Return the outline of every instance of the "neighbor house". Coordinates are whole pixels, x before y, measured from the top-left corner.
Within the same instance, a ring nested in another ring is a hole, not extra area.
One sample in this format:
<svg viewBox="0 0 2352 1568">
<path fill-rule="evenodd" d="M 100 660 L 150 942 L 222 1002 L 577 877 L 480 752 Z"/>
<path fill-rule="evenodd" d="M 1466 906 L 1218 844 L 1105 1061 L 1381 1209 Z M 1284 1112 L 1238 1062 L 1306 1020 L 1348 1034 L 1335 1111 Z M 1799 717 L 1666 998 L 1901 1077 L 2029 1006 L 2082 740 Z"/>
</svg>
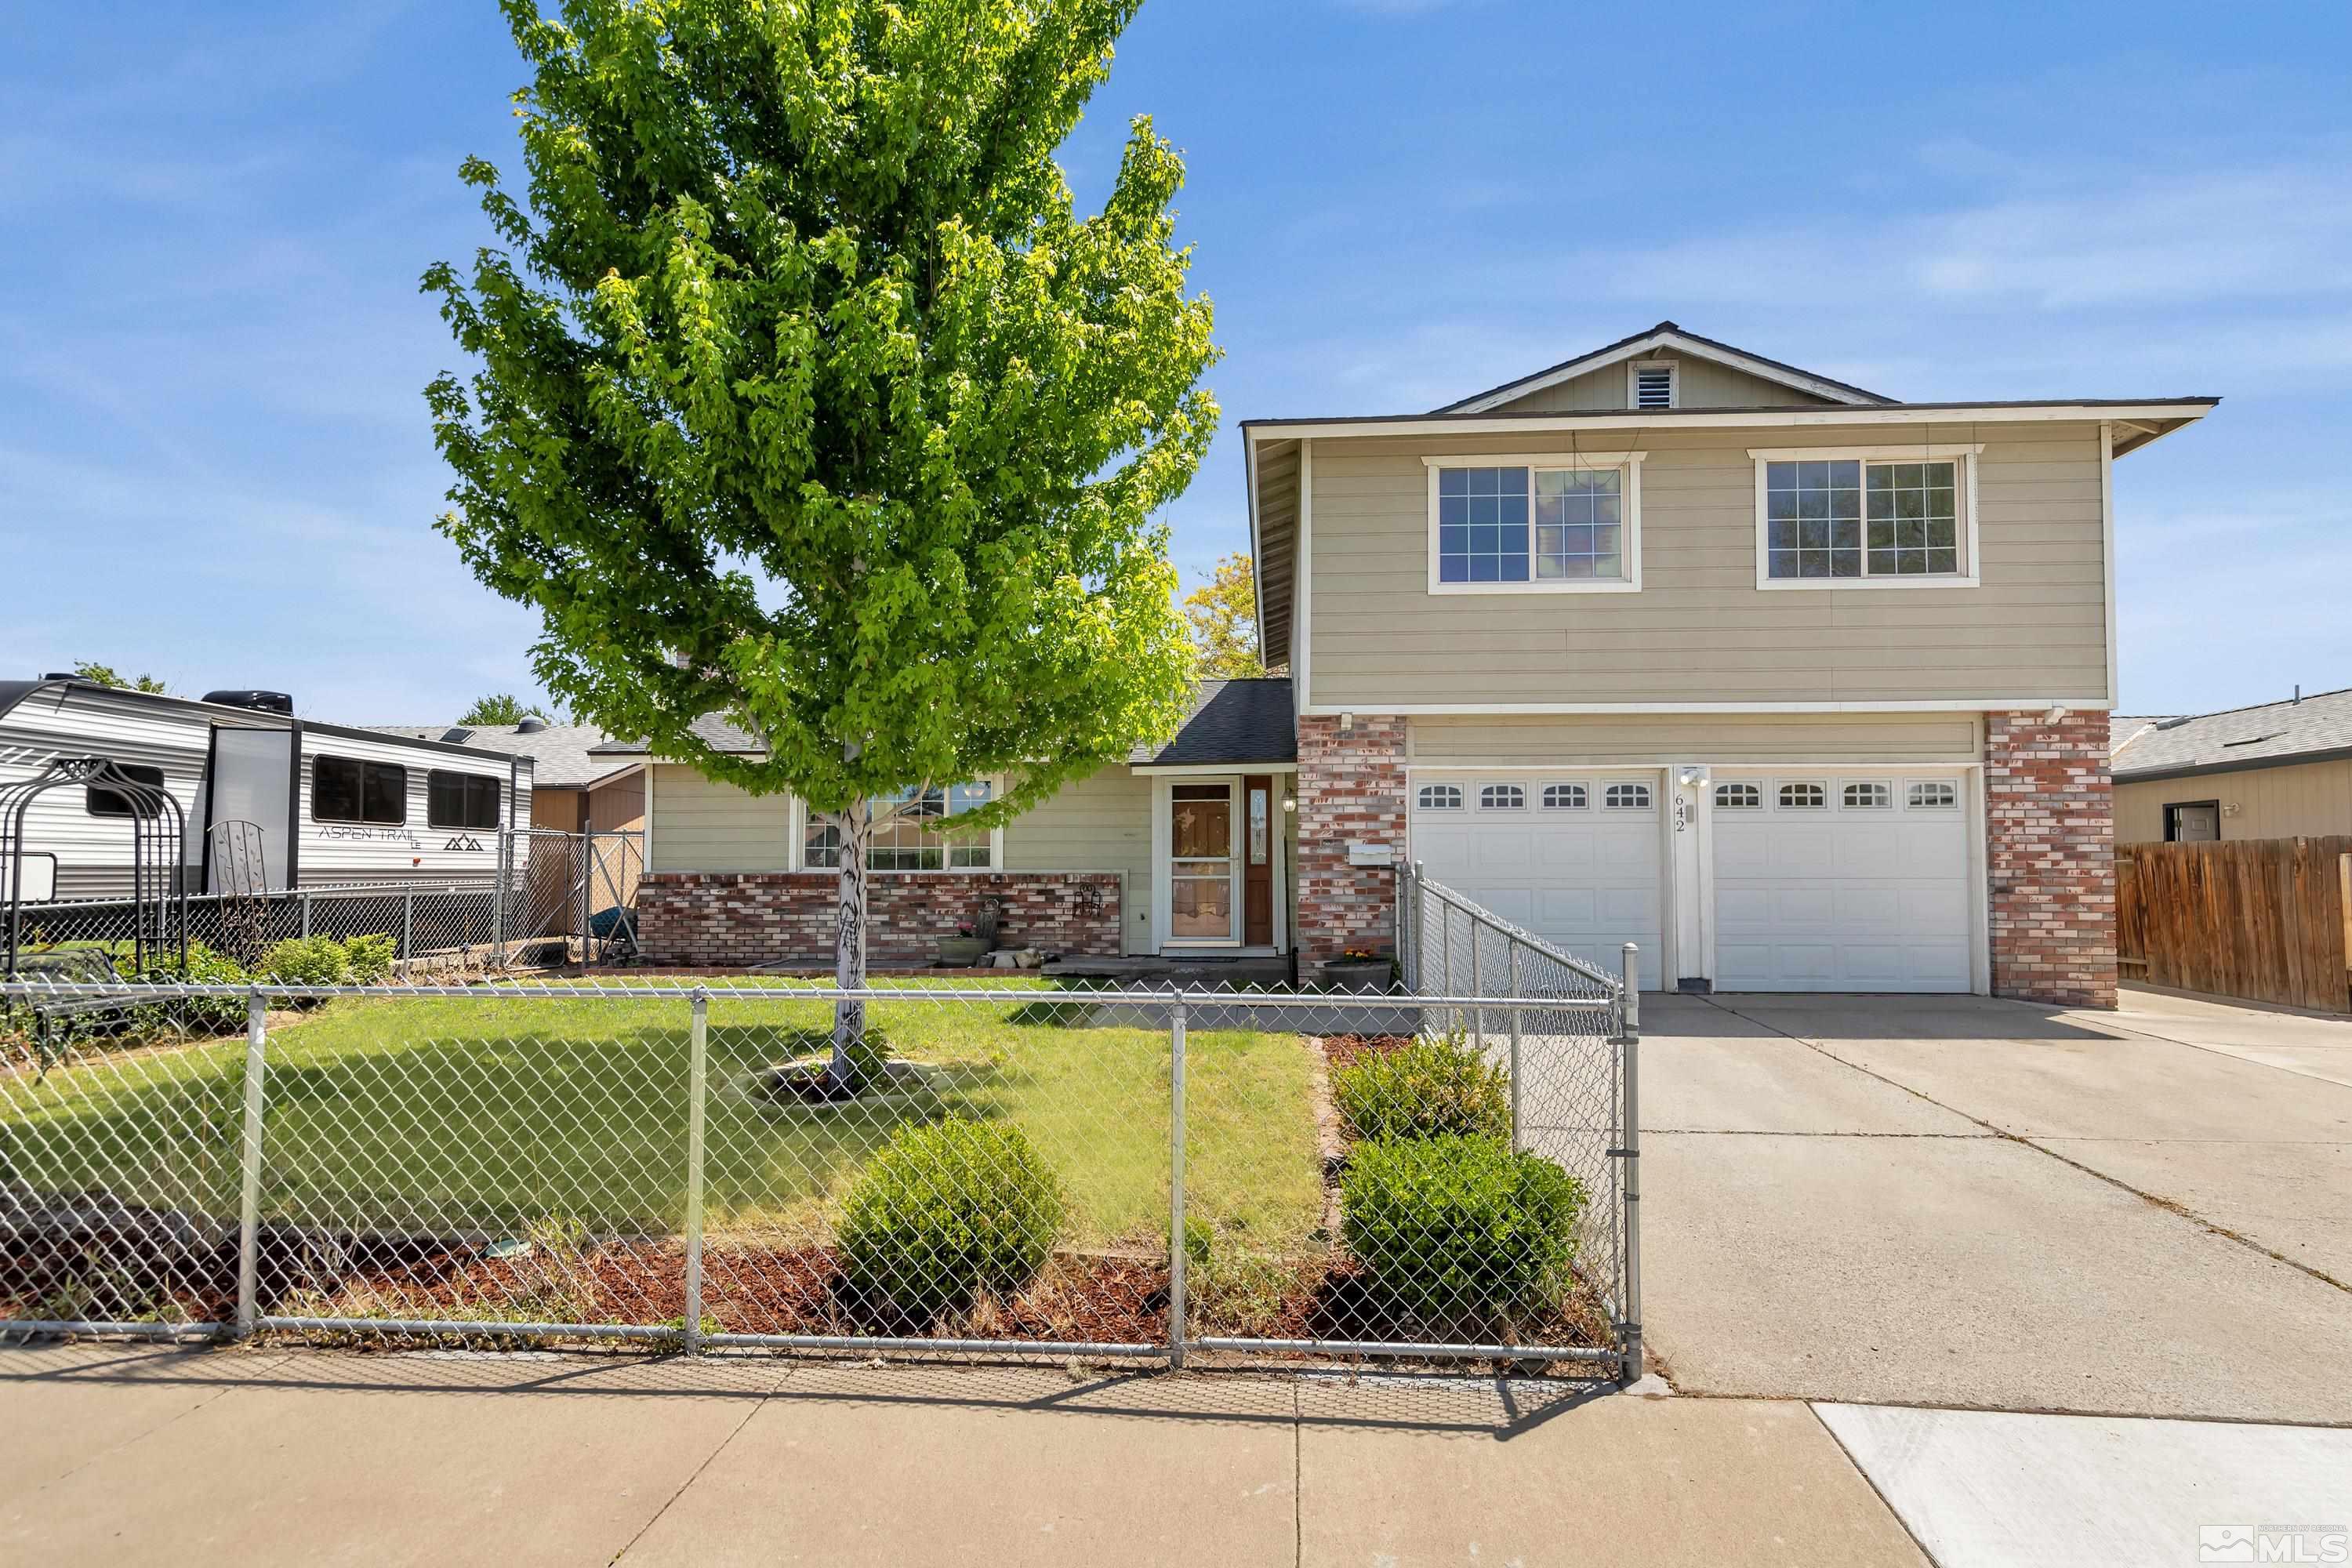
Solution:
<svg viewBox="0 0 2352 1568">
<path fill-rule="evenodd" d="M 2118 718 L 2112 757 L 2118 843 L 2187 842 L 2352 835 L 2352 690 L 2340 690 L 2199 716 Z"/>
<path fill-rule="evenodd" d="M 1173 743 L 1099 773 L 997 832 L 944 838 L 905 824 L 877 849 L 877 951 L 909 962 L 986 896 L 1001 900 L 1007 936 L 1072 953 L 1282 952 L 1311 959 L 1392 943 L 1397 869 L 1410 861 L 1554 943 L 1607 962 L 1636 942 L 1645 984 L 1685 988 L 1990 992 L 2068 1004 L 2111 1002 L 2116 976 L 2107 716 L 2115 695 L 2113 462 L 2209 413 L 2212 398 L 1905 403 L 1664 324 L 1427 414 L 1255 420 L 1243 426 L 1264 651 L 1292 680 L 1210 684 Z M 794 802 L 757 799 L 651 760 L 643 939 L 655 957 L 693 963 L 823 958 L 831 949 L 831 845 Z M 925 807 L 943 819 L 998 785 L 984 780 L 939 792 Z M 755 739 L 713 725 L 713 739 L 754 751 Z"/>
</svg>

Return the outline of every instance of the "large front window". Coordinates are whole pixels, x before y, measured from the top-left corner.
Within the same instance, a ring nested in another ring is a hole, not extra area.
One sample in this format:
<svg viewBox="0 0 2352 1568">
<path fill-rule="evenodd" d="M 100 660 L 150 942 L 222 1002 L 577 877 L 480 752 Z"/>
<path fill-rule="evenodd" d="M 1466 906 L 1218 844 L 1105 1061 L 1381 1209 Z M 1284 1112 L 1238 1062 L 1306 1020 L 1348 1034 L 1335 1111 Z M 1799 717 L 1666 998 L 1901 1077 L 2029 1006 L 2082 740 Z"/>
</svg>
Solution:
<svg viewBox="0 0 2352 1568">
<path fill-rule="evenodd" d="M 992 784 L 985 781 L 951 786 L 906 790 L 872 803 L 878 826 L 869 843 L 868 868 L 879 871 L 992 868 L 992 837 L 987 828 L 956 832 L 951 818 L 989 804 L 993 797 Z M 840 866 L 842 837 L 837 824 L 811 816 L 806 833 L 803 864 L 811 868 L 832 868 Z"/>
<path fill-rule="evenodd" d="M 1489 466 L 1457 459 L 1430 460 L 1433 508 L 1431 585 L 1433 591 L 1584 590 L 1633 588 L 1638 583 L 1637 454 L 1613 454 L 1606 458 L 1557 463 L 1498 462 Z"/>
<path fill-rule="evenodd" d="M 1948 451 L 1894 457 L 1862 455 L 1812 457 L 1777 453 L 1760 463 L 1762 581 L 1769 585 L 1822 585 L 1973 580 L 1968 490 L 1970 479 L 1967 456 Z"/>
</svg>

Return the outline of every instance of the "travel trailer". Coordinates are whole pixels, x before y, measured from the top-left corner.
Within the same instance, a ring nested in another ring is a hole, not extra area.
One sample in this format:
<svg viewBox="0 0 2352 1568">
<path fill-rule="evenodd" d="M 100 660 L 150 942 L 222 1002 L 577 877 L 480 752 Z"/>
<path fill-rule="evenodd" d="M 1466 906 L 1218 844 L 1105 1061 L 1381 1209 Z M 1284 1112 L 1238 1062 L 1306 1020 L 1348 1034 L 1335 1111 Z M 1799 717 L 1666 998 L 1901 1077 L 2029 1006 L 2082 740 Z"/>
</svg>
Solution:
<svg viewBox="0 0 2352 1568">
<path fill-rule="evenodd" d="M 216 690 L 197 700 L 114 689 L 69 676 L 54 676 L 0 684 L 0 794 L 37 777 L 58 759 L 107 758 L 132 781 L 167 795 L 184 820 L 176 851 L 181 884 L 190 894 L 231 890 L 232 860 L 257 862 L 259 877 L 233 890 L 254 891 L 337 885 L 487 880 L 498 875 L 501 828 L 530 824 L 531 758 L 296 718 L 284 693 Z M 0 822 L 0 904 L 11 898 L 12 857 L 21 857 L 24 902 L 112 900 L 134 896 L 133 817 L 163 811 L 160 802 L 91 783 L 51 788 L 22 803 L 22 820 Z"/>
</svg>

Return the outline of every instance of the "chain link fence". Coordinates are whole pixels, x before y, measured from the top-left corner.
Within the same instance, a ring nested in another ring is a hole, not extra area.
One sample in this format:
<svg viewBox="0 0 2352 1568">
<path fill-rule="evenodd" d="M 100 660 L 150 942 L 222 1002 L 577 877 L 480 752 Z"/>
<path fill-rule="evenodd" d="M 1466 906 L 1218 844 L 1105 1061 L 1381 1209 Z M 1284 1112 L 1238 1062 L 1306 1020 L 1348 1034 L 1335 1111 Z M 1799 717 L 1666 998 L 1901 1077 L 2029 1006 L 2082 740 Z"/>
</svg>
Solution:
<svg viewBox="0 0 2352 1568">
<path fill-rule="evenodd" d="M 1508 996 L 1409 965 L 1406 995 L 1073 991 L 1036 978 L 954 988 L 517 984 L 337 987 L 158 985 L 140 993 L 138 1026 L 37 1049 L 37 1015 L 101 991 L 61 981 L 0 985 L 0 1331 L 551 1344 L 614 1339 L 655 1347 L 1150 1359 L 1181 1365 L 1320 1355 L 1630 1375 L 1639 1370 L 1638 1258 L 1631 1165 L 1635 1053 L 1620 995 L 1580 968 L 1576 993 Z"/>
<path fill-rule="evenodd" d="M 475 877 L 323 885 L 239 894 L 195 894 L 145 905 L 128 900 L 24 904 L 17 914 L 16 963 L 18 976 L 99 980 L 108 969 L 130 974 L 143 921 L 149 952 L 176 955 L 183 910 L 187 941 L 251 971 L 279 943 L 319 936 L 343 942 L 371 939 L 388 955 L 391 978 L 428 981 L 514 969 L 619 963 L 635 952 L 635 898 L 643 871 L 641 834 L 631 832 L 573 834 L 516 829 L 501 834 L 494 872 Z"/>
</svg>

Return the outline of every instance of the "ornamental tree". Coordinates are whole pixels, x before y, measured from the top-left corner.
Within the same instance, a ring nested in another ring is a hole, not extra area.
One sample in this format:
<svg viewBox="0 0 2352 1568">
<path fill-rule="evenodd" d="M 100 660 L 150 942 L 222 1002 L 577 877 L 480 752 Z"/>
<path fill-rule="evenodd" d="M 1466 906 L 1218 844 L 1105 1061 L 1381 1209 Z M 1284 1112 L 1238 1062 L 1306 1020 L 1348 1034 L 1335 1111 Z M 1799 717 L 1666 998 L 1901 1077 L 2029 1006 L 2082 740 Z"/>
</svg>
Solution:
<svg viewBox="0 0 2352 1568">
<path fill-rule="evenodd" d="M 865 981 L 866 864 L 879 799 L 993 774 L 1007 786 L 958 827 L 992 826 L 1181 721 L 1191 659 L 1158 510 L 1190 483 L 1219 413 L 1199 380 L 1214 358 L 1210 302 L 1184 291 L 1191 252 L 1170 243 L 1181 161 L 1139 117 L 1102 210 L 1081 218 L 1055 159 L 1140 0 L 565 0 L 550 18 L 530 0 L 502 0 L 532 81 L 515 95 L 529 184 L 519 199 L 479 158 L 462 165 L 503 244 L 424 276 L 474 373 L 439 376 L 427 390 L 438 446 L 457 476 L 440 524 L 486 585 L 541 613 L 532 664 L 543 688 L 577 717 L 761 796 L 796 793 L 841 838 L 837 980 Z M 835 1073 L 845 1079 L 862 1012 L 844 1004 L 835 1029 Z M 711 743 L 712 718 L 746 729 L 762 749 L 743 756 Z"/>
</svg>

